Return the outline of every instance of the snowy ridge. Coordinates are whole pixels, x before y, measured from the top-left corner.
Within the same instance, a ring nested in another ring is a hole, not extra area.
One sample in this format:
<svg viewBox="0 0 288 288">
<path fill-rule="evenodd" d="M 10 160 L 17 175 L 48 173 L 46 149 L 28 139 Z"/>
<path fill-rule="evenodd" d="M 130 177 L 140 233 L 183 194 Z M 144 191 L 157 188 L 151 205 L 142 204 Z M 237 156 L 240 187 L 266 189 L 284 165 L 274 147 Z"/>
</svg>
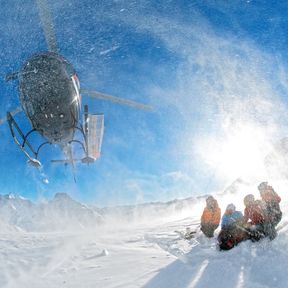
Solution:
<svg viewBox="0 0 288 288">
<path fill-rule="evenodd" d="M 73 199 L 66 193 L 56 193 L 52 200 L 36 204 L 19 196 L 9 195 L 0 196 L 0 215 L 2 231 L 14 231 L 21 230 L 26 231 L 43 232 L 82 229 L 92 229 L 104 224 L 109 225 L 115 223 L 125 225 L 128 223 L 150 223 L 152 220 L 158 222 L 180 220 L 189 217 L 199 217 L 205 204 L 206 195 L 181 199 L 177 199 L 167 202 L 155 202 L 136 205 L 122 206 L 99 208 L 94 205 L 85 205 Z M 251 183 L 238 178 L 222 192 L 213 194 L 218 200 L 222 212 L 224 211 L 227 204 L 231 202 L 235 203 L 238 209 L 243 210 L 243 198 L 246 194 L 255 192 L 255 198 L 260 197 L 257 194 L 257 183 Z M 285 199 L 283 186 L 280 182 L 279 186 L 274 186 L 281 197 Z"/>
<path fill-rule="evenodd" d="M 73 229 L 92 227 L 98 225 L 102 220 L 102 216 L 93 209 L 74 200 L 71 197 L 64 193 L 57 193 L 53 199 L 44 203 L 36 204 L 28 200 L 18 196 L 8 195 L 0 196 L 0 205 L 1 231 L 21 230 L 26 231 L 59 231 Z"/>
<path fill-rule="evenodd" d="M 121 221 L 146 222 L 152 220 L 157 220 L 163 218 L 166 220 L 170 217 L 173 219 L 178 218 L 180 219 L 196 214 L 199 210 L 198 206 L 202 207 L 205 200 L 206 196 L 200 196 L 198 197 L 191 197 L 184 199 L 177 199 L 167 202 L 154 202 L 136 205 L 124 206 L 111 207 L 100 209 L 101 213 L 107 221 L 112 220 L 116 218 L 123 220 Z"/>
<path fill-rule="evenodd" d="M 114 222 L 116 221 L 124 224 L 131 221 L 135 223 L 142 222 L 148 222 L 152 220 L 157 220 L 166 219 L 169 217 L 176 218 L 183 218 L 196 213 L 195 207 L 200 205 L 203 206 L 204 196 L 179 200 L 175 200 L 164 203 L 159 202 L 155 203 L 149 203 L 138 205 L 112 207 L 100 209 L 92 205 L 85 205 L 73 200 L 67 193 L 57 193 L 52 200 L 42 203 L 36 204 L 28 200 L 18 196 L 8 195 L 0 196 L 0 223 L 1 231 L 26 231 L 43 232 L 82 229 L 92 229 L 102 224 Z"/>
</svg>

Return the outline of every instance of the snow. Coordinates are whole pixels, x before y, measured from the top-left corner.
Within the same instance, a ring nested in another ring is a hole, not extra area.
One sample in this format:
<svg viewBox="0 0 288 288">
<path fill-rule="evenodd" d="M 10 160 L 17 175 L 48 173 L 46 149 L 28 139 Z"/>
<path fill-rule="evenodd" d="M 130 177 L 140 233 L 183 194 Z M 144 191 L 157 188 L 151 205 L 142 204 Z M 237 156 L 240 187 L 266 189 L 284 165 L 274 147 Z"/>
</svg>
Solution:
<svg viewBox="0 0 288 288">
<path fill-rule="evenodd" d="M 206 239 L 199 230 L 199 217 L 204 204 L 204 198 L 177 200 L 166 203 L 152 203 L 134 207 L 130 206 L 105 209 L 101 209 L 79 203 L 65 194 L 56 194 L 55 198 L 45 203 L 36 204 L 16 196 L 12 198 L 1 196 L 0 201 L 0 287 L 27 287 L 31 288 L 66 287 L 92 288 L 97 287 L 117 288 L 142 287 L 149 288 L 222 287 L 251 287 L 255 288 L 278 287 L 287 287 L 288 247 L 288 235 L 287 218 L 288 204 L 284 189 L 277 189 L 282 199 L 281 206 L 283 213 L 283 218 L 279 225 L 277 238 L 272 241 L 265 239 L 257 243 L 246 241 L 229 251 L 221 252 L 216 249 L 216 238 Z M 222 195 L 215 195 L 223 208 L 226 202 L 235 202 L 238 196 L 234 185 Z M 176 231 L 185 231 L 186 227 L 197 230 L 196 237 L 189 241 L 182 239 Z M 150 210 L 151 217 L 140 218 Z M 133 222 L 130 215 L 137 215 Z M 159 218 L 155 216 L 160 211 Z"/>
</svg>

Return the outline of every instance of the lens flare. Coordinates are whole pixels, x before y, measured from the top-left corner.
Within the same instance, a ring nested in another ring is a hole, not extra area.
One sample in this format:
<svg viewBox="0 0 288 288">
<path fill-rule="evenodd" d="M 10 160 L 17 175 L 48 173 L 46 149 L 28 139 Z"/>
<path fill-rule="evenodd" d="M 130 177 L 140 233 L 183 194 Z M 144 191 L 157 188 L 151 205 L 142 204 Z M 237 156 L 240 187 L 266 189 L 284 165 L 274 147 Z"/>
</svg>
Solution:
<svg viewBox="0 0 288 288">
<path fill-rule="evenodd" d="M 265 155 L 267 154 L 271 146 L 265 128 L 249 123 L 242 123 L 235 126 L 226 128 L 221 134 L 213 135 L 199 139 L 197 147 L 200 156 L 210 168 L 214 170 L 218 177 L 224 180 L 230 181 L 238 177 L 253 178 L 264 177 L 266 172 L 264 162 Z"/>
</svg>

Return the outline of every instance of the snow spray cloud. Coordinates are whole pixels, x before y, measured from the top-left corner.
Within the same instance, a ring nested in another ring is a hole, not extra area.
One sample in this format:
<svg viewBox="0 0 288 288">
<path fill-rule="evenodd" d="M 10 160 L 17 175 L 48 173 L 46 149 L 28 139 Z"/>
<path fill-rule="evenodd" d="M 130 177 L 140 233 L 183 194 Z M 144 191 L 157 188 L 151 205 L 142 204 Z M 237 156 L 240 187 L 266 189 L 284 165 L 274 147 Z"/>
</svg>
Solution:
<svg viewBox="0 0 288 288">
<path fill-rule="evenodd" d="M 175 198 L 188 191 L 207 193 L 204 188 L 207 182 L 217 182 L 221 187 L 241 176 L 264 177 L 266 172 L 263 166 L 263 159 L 275 141 L 284 136 L 283 131 L 287 126 L 285 118 L 287 108 L 281 100 L 281 92 L 276 88 L 287 86 L 287 72 L 274 56 L 264 52 L 247 38 L 235 37 L 226 31 L 219 32 L 211 26 L 208 19 L 203 17 L 197 8 L 185 19 L 180 10 L 169 10 L 169 5 L 163 1 L 162 5 L 144 1 L 115 1 L 108 7 L 101 3 L 101 9 L 91 9 L 94 19 L 101 19 L 99 32 L 107 21 L 112 36 L 114 27 L 130 27 L 132 33 L 155 39 L 161 44 L 159 49 L 167 50 L 179 60 L 174 63 L 175 82 L 171 85 L 162 79 L 162 84 L 157 84 L 157 79 L 145 89 L 145 94 L 149 94 L 159 116 L 160 130 L 168 143 L 165 148 L 176 164 L 172 170 L 156 176 L 139 174 L 121 163 L 113 163 L 113 170 L 119 166 L 119 174 L 113 191 L 123 200 L 123 190 L 137 194 L 135 202 L 145 200 L 148 193 L 161 195 L 163 199 L 174 192 Z M 98 54 L 107 60 L 110 53 L 121 49 L 102 50 Z M 135 58 L 133 64 L 136 70 L 141 59 Z M 68 0 L 60 3 L 66 12 Z M 118 43 L 113 42 L 111 47 L 119 47 Z M 106 183 L 116 177 L 107 177 Z M 92 63 L 95 58 L 87 59 Z M 149 128 L 140 131 L 149 132 Z M 99 192 L 102 187 L 97 186 Z"/>
<path fill-rule="evenodd" d="M 197 171 L 205 176 L 213 176 L 214 180 L 225 185 L 238 177 L 260 178 L 269 177 L 265 168 L 264 159 L 275 143 L 284 136 L 287 129 L 287 106 L 281 98 L 281 90 L 287 86 L 287 72 L 279 59 L 263 51 L 247 38 L 237 38 L 228 33 L 219 34 L 210 25 L 208 21 L 195 11 L 194 22 L 189 24 L 169 18 L 162 17 L 155 12 L 147 16 L 138 15 L 121 20 L 141 32 L 149 33 L 163 42 L 169 50 L 178 55 L 183 61 L 177 65 L 177 75 L 175 89 L 168 91 L 161 87 L 155 87 L 152 94 L 161 105 L 173 106 L 175 110 L 174 119 L 167 119 L 166 123 L 162 123 L 164 130 L 169 131 L 168 127 L 172 121 L 178 121 L 181 128 L 172 135 L 175 159 L 182 164 L 183 170 Z"/>
</svg>

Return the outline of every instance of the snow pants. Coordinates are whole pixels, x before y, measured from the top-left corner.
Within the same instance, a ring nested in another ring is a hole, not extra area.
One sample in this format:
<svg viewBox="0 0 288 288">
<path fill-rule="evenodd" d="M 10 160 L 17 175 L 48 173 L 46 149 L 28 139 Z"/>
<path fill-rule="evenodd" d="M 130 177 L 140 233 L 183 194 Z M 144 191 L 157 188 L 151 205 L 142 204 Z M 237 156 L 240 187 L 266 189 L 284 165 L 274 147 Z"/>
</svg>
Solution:
<svg viewBox="0 0 288 288">
<path fill-rule="evenodd" d="M 211 223 L 202 223 L 200 228 L 203 233 L 206 237 L 211 238 L 214 236 L 214 233 L 217 228 L 220 225 L 218 225 Z"/>
</svg>

